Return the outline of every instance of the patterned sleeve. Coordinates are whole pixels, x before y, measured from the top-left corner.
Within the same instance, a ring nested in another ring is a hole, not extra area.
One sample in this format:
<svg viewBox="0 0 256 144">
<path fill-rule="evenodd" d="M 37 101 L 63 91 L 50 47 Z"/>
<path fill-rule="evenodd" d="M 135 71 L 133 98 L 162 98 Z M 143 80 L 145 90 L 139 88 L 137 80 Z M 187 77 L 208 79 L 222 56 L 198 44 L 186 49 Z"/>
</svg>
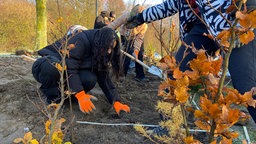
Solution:
<svg viewBox="0 0 256 144">
<path fill-rule="evenodd" d="M 198 5 L 201 13 L 204 20 L 207 24 L 209 26 L 210 30 L 214 36 L 217 36 L 221 31 L 229 28 L 230 26 L 228 22 L 228 21 L 232 21 L 233 18 L 232 18 L 231 14 L 227 14 L 226 11 L 227 8 L 231 5 L 232 1 L 230 0 L 198 0 Z M 219 14 L 220 11 L 222 15 Z"/>
<path fill-rule="evenodd" d="M 179 11 L 179 0 L 167 0 L 162 3 L 148 8 L 144 10 L 143 10 L 142 14 L 143 16 L 143 20 L 148 23 L 149 22 L 159 20 L 175 14 Z"/>
</svg>

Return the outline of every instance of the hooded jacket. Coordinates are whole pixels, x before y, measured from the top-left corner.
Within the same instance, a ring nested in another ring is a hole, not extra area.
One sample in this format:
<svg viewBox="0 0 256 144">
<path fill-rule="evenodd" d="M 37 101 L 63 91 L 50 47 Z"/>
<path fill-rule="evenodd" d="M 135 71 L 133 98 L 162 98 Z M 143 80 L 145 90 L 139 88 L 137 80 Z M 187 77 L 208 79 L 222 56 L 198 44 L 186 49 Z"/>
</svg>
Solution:
<svg viewBox="0 0 256 144">
<path fill-rule="evenodd" d="M 108 98 L 112 98 L 112 101 L 108 101 L 111 103 L 114 101 L 119 101 L 119 97 L 116 89 L 107 71 L 97 71 L 99 70 L 93 68 L 93 54 L 94 42 L 94 38 L 97 34 L 99 32 L 98 28 L 93 30 L 85 30 L 79 33 L 68 40 L 68 46 L 73 45 L 72 47 L 68 47 L 69 49 L 69 55 L 70 56 L 65 59 L 66 61 L 67 69 L 69 80 L 69 85 L 72 92 L 79 92 L 83 90 L 84 90 L 82 83 L 79 76 L 79 70 L 87 70 L 91 71 L 97 75 L 97 81 L 102 90 L 106 96 Z M 64 46 L 63 42 L 62 41 L 64 40 L 59 40 L 54 43 L 38 51 L 39 56 L 54 56 L 60 60 L 61 62 L 61 56 L 59 55 L 59 51 L 62 46 Z"/>
</svg>

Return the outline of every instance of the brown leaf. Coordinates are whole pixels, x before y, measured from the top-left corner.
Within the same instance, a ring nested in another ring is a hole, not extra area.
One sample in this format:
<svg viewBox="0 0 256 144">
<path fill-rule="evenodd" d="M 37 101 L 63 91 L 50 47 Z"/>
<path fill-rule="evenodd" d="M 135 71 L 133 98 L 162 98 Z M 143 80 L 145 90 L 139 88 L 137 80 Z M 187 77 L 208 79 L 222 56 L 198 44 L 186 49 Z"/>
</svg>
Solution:
<svg viewBox="0 0 256 144">
<path fill-rule="evenodd" d="M 229 111 L 226 105 L 223 105 L 222 108 L 222 112 L 221 117 L 220 117 L 223 122 L 227 122 L 228 118 L 228 113 Z"/>
<path fill-rule="evenodd" d="M 249 30 L 251 31 L 247 31 L 249 32 L 243 34 L 239 36 L 240 41 L 244 44 L 247 44 L 253 40 L 255 36 L 253 31 Z"/>
<path fill-rule="evenodd" d="M 252 11 L 254 12 L 249 13 L 249 18 L 251 21 L 252 26 L 251 24 L 252 29 L 253 28 L 256 28 L 256 10 Z"/>
<path fill-rule="evenodd" d="M 31 141 L 33 139 L 32 134 L 31 132 L 27 132 L 24 136 L 24 141 L 27 142 Z"/>
<path fill-rule="evenodd" d="M 193 71 L 187 70 L 183 73 L 193 80 L 195 80 L 199 78 L 200 76 L 199 77 L 199 72 L 197 71 Z"/>
<path fill-rule="evenodd" d="M 207 77 L 211 84 L 213 85 L 217 85 L 219 82 L 219 78 L 216 78 L 211 72 Z"/>
<path fill-rule="evenodd" d="M 210 129 L 210 125 L 207 123 L 200 121 L 202 120 L 197 120 L 195 123 L 195 125 L 199 127 L 200 129 L 209 131 Z"/>
<path fill-rule="evenodd" d="M 205 121 L 209 121 L 210 119 L 210 117 L 206 115 L 205 116 L 205 112 L 204 114 L 201 110 L 195 110 L 194 114 L 195 118 L 202 119 Z"/>
<path fill-rule="evenodd" d="M 203 144 L 199 141 L 194 139 L 193 136 L 189 136 L 185 138 L 184 139 L 185 144 Z"/>
<path fill-rule="evenodd" d="M 175 89 L 174 92 L 175 95 L 177 100 L 181 103 L 185 103 L 188 99 L 189 97 L 189 93 L 187 91 L 186 87 L 179 87 Z"/>
<path fill-rule="evenodd" d="M 173 77 L 176 79 L 180 79 L 184 76 L 183 75 L 182 71 L 179 70 L 179 68 L 175 68 L 173 72 Z"/>
<path fill-rule="evenodd" d="M 230 30 L 224 30 L 222 31 L 218 34 L 216 38 L 223 41 L 228 41 L 231 35 L 231 34 Z"/>
<path fill-rule="evenodd" d="M 159 62 L 164 63 L 166 63 L 170 70 L 171 69 L 172 70 L 177 67 L 176 63 L 176 59 L 172 56 L 166 55 L 168 56 L 166 56 L 159 61 Z"/>
<path fill-rule="evenodd" d="M 252 26 L 252 25 L 249 14 L 244 14 L 240 11 L 239 11 L 237 12 L 236 13 L 236 18 L 240 19 L 239 20 L 240 25 L 245 28 L 248 29 Z"/>
<path fill-rule="evenodd" d="M 227 15 L 228 14 L 236 10 L 236 8 L 234 4 L 230 5 L 226 10 Z"/>
<path fill-rule="evenodd" d="M 228 117 L 228 122 L 233 125 L 239 120 L 240 116 L 240 110 L 236 109 L 232 110 L 229 110 Z"/>
<path fill-rule="evenodd" d="M 219 117 L 221 113 L 220 106 L 217 104 L 212 104 L 209 108 L 209 113 L 210 117 L 215 119 L 215 118 Z"/>
<path fill-rule="evenodd" d="M 69 44 L 67 47 L 68 50 L 71 50 L 75 48 L 75 44 Z"/>
<path fill-rule="evenodd" d="M 22 142 L 23 143 L 24 143 L 23 140 L 23 138 L 15 138 L 17 139 L 13 139 L 15 140 L 12 142 L 17 144 Z"/>
<path fill-rule="evenodd" d="M 220 58 L 216 60 L 211 62 L 211 66 L 213 71 L 211 72 L 215 75 L 219 75 L 218 74 L 221 68 L 223 59 L 222 58 L 221 56 Z"/>
</svg>

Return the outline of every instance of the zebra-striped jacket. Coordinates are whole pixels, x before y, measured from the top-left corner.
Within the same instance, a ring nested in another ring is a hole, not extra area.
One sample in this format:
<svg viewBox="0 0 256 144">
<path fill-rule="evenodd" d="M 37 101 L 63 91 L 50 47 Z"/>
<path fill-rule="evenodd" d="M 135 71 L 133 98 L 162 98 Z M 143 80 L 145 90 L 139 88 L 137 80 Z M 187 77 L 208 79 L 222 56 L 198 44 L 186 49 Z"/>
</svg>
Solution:
<svg viewBox="0 0 256 144">
<path fill-rule="evenodd" d="M 143 19 L 145 22 L 149 22 L 162 19 L 163 18 L 174 15 L 174 14 L 179 13 L 180 27 L 180 32 L 182 40 L 185 36 L 186 36 L 190 29 L 189 26 L 199 19 L 198 18 L 193 12 L 190 8 L 188 3 L 184 0 L 167 0 L 162 3 L 148 8 L 144 10 L 143 9 L 142 15 Z M 232 0 L 196 0 L 196 4 L 199 9 L 200 14 L 199 14 L 209 28 L 209 32 L 214 36 L 218 35 L 219 32 L 230 27 L 230 26 L 227 20 L 232 21 L 232 17 L 231 14 L 229 14 L 225 13 L 226 9 L 232 4 Z M 220 11 L 222 14 L 222 16 L 216 11 L 216 10 Z"/>
</svg>

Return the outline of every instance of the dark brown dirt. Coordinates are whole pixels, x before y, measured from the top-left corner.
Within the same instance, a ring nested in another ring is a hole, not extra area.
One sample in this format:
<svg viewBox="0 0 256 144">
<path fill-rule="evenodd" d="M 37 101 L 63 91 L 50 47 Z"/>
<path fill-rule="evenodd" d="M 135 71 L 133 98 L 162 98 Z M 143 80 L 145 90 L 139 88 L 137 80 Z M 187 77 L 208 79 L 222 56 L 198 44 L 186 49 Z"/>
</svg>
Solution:
<svg viewBox="0 0 256 144">
<path fill-rule="evenodd" d="M 63 129 L 68 128 L 65 132 L 65 141 L 71 141 L 75 144 L 111 144 L 152 143 L 143 137 L 131 126 L 122 126 L 118 125 L 112 126 L 108 126 L 103 124 L 133 124 L 137 123 L 157 125 L 160 119 L 158 114 L 155 109 L 155 106 L 158 99 L 157 94 L 158 85 L 160 84 L 160 79 L 153 75 L 146 73 L 151 82 L 141 83 L 133 80 L 134 75 L 130 75 L 121 81 L 115 82 L 123 103 L 128 104 L 132 110 L 129 114 L 122 113 L 120 117 L 116 115 L 111 105 L 107 101 L 101 90 L 97 85 L 90 93 L 98 98 L 98 101 L 93 102 L 97 109 L 90 114 L 85 114 L 80 111 L 77 102 L 73 101 L 72 104 L 72 108 L 74 116 L 73 135 L 72 139 L 70 123 L 72 116 L 70 110 L 70 105 L 68 101 L 62 106 L 60 117 L 67 119 L 63 124 Z M 17 58 L 1 58 L 0 61 L 0 138 L 0 144 L 11 144 L 15 138 L 23 137 L 27 129 L 33 133 L 33 137 L 39 140 L 45 135 L 45 129 L 44 125 L 48 118 L 40 111 L 44 110 L 45 105 L 38 91 L 39 85 L 34 79 L 31 73 L 32 62 L 28 62 L 16 57 Z M 249 124 L 246 125 L 252 142 L 255 142 L 255 124 L 250 120 Z M 236 130 L 240 133 L 240 137 L 233 142 L 235 143 L 241 143 L 241 141 L 246 139 L 244 133 L 242 126 L 235 126 L 231 129 Z M 207 135 L 203 133 L 195 133 L 194 136 L 203 142 L 207 142 L 206 137 Z M 102 125 L 82 124 L 77 123 L 76 121 L 81 121 L 102 123 Z"/>
<path fill-rule="evenodd" d="M 87 143 L 94 144 L 99 144 L 130 143 L 150 143 L 150 141 L 144 138 L 130 126 L 114 126 L 98 125 L 80 124 L 75 121 L 81 121 L 105 123 L 111 124 L 124 123 L 134 124 L 132 123 L 152 124 L 157 125 L 159 121 L 159 116 L 155 109 L 157 99 L 157 89 L 160 82 L 160 79 L 147 73 L 147 76 L 151 81 L 143 84 L 133 80 L 133 75 L 129 75 L 123 82 L 116 82 L 119 93 L 123 103 L 128 104 L 132 110 L 129 114 L 122 113 L 120 117 L 117 117 L 111 105 L 107 101 L 100 88 L 97 85 L 91 92 L 91 94 L 97 97 L 98 101 L 92 102 L 95 104 L 96 110 L 89 114 L 85 114 L 79 111 L 77 102 L 72 102 L 73 112 L 75 117 L 74 122 L 74 136 L 72 140 L 71 136 L 71 127 L 66 132 L 65 141 L 71 141 L 76 144 L 83 144 Z M 11 144 L 14 139 L 19 137 L 23 137 L 25 132 L 29 129 L 33 133 L 33 137 L 39 140 L 43 137 L 45 133 L 44 124 L 48 118 L 40 111 L 44 109 L 44 104 L 41 100 L 38 92 L 39 84 L 34 79 L 31 73 L 31 69 L 32 63 L 25 61 L 20 58 L 1 58 L 0 63 L 0 122 L 0 144 Z M 69 102 L 65 102 L 60 117 L 65 118 L 66 122 L 63 125 L 63 129 L 69 125 L 72 118 L 70 110 Z"/>
</svg>

